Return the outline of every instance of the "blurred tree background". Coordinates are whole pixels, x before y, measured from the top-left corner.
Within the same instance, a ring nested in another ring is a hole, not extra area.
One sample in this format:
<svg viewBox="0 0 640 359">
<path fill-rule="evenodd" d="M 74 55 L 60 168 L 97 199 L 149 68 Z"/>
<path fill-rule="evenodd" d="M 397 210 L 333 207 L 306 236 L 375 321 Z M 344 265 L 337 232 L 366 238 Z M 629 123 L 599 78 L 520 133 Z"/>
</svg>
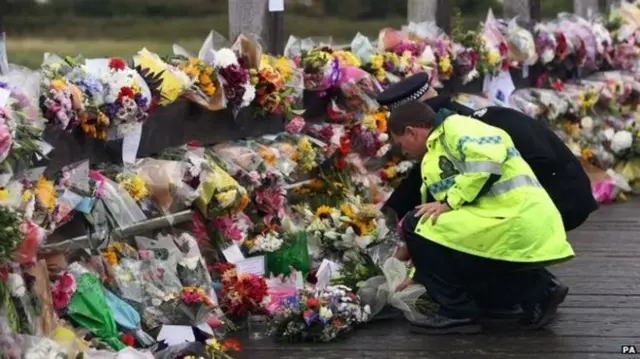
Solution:
<svg viewBox="0 0 640 359">
<path fill-rule="evenodd" d="M 8 0 L 9 10 L 5 17 L 5 25 L 8 35 L 8 47 L 10 60 L 25 63 L 33 66 L 41 61 L 43 52 L 55 52 L 65 56 L 80 53 L 89 56 L 130 56 L 143 46 L 160 53 L 169 51 L 171 44 L 175 42 L 195 51 L 209 31 L 214 30 L 226 37 L 228 30 L 228 0 Z M 381 27 L 399 27 L 406 23 L 407 13 L 407 0 L 285 0 L 284 26 L 285 36 L 332 36 L 336 43 L 347 43 L 359 32 L 372 37 L 376 36 Z M 483 20 L 490 7 L 497 15 L 502 13 L 501 0 L 451 0 L 454 6 L 463 10 L 465 27 L 475 27 Z M 541 0 L 543 16 L 554 17 L 556 13 L 572 10 L 572 0 Z"/>
</svg>

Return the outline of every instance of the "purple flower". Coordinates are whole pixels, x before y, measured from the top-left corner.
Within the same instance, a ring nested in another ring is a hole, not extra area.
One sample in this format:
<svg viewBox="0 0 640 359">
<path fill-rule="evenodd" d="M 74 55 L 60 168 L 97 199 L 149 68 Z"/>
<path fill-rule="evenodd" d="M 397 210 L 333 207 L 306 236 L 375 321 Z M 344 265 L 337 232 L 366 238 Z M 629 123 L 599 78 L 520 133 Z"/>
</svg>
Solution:
<svg viewBox="0 0 640 359">
<path fill-rule="evenodd" d="M 351 145 L 353 150 L 364 157 L 371 157 L 375 156 L 380 146 L 379 142 L 375 133 L 369 131 L 365 131 L 353 137 Z"/>
<path fill-rule="evenodd" d="M 410 51 L 413 56 L 419 56 L 421 51 L 420 52 L 420 47 L 415 43 L 407 41 L 403 41 L 402 43 L 397 46 L 394 50 L 397 55 L 402 55 L 405 51 Z"/>
<path fill-rule="evenodd" d="M 138 92 L 135 96 L 135 101 L 138 107 L 142 109 L 146 109 L 147 108 L 149 104 L 149 100 L 141 94 L 139 93 Z"/>
</svg>

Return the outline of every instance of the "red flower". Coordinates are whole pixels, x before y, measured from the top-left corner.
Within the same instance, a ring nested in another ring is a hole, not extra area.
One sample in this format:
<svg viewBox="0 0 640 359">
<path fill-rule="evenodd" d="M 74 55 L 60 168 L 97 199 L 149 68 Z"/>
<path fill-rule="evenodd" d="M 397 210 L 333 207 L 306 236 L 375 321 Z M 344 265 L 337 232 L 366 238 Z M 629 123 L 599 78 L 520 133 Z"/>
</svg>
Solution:
<svg viewBox="0 0 640 359">
<path fill-rule="evenodd" d="M 310 308 L 315 309 L 319 307 L 320 306 L 320 302 L 317 298 L 313 297 L 309 297 L 306 301 L 306 305 Z"/>
<path fill-rule="evenodd" d="M 118 98 L 118 102 L 122 102 L 123 98 L 127 97 L 131 99 L 135 99 L 135 92 L 129 87 L 122 87 L 119 92 Z"/>
<path fill-rule="evenodd" d="M 108 65 L 110 69 L 118 71 L 119 70 L 124 70 L 126 67 L 127 66 L 126 61 L 120 58 L 111 58 Z"/>
<path fill-rule="evenodd" d="M 70 294 L 63 291 L 57 290 L 53 290 L 52 293 L 52 302 L 55 310 L 61 310 L 65 308 L 69 304 L 70 298 Z"/>
<path fill-rule="evenodd" d="M 562 81 L 561 81 L 558 79 L 556 79 L 552 84 L 552 88 L 557 91 L 562 91 L 564 87 Z"/>
<path fill-rule="evenodd" d="M 132 336 L 128 334 L 122 334 L 119 339 L 123 343 L 127 346 L 132 347 L 135 345 L 135 338 Z"/>
<path fill-rule="evenodd" d="M 347 165 L 345 160 L 344 157 L 339 156 L 339 157 L 336 158 L 336 167 L 339 169 L 344 169 Z"/>
<path fill-rule="evenodd" d="M 222 326 L 223 324 L 223 322 L 219 319 L 215 317 L 212 316 L 207 322 L 207 323 L 211 328 L 212 329 L 216 329 Z"/>
<path fill-rule="evenodd" d="M 229 351 L 240 352 L 241 350 L 241 346 L 239 341 L 235 339 L 231 338 L 226 338 L 223 342 L 221 347 L 224 352 Z"/>
</svg>

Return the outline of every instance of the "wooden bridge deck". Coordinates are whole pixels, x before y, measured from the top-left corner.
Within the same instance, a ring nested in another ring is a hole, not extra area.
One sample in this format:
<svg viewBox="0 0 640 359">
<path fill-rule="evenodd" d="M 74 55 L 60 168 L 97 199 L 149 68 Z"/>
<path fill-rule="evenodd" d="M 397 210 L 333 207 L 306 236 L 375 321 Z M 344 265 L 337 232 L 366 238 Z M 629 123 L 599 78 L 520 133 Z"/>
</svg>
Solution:
<svg viewBox="0 0 640 359">
<path fill-rule="evenodd" d="M 576 251 L 578 257 L 571 262 L 552 269 L 559 278 L 570 286 L 570 294 L 562 307 L 555 323 L 545 330 L 537 332 L 523 332 L 512 326 L 500 325 L 496 323 L 486 327 L 483 334 L 468 336 L 448 336 L 432 337 L 410 333 L 404 320 L 384 321 L 368 324 L 344 341 L 327 344 L 277 344 L 268 339 L 253 342 L 244 340 L 244 351 L 235 358 L 332 359 L 395 359 L 432 358 L 455 359 L 478 358 L 496 359 L 507 358 L 551 358 L 558 359 L 609 358 L 624 357 L 621 353 L 621 345 L 636 345 L 640 351 L 640 230 L 640 198 L 625 203 L 602 207 L 587 223 L 570 234 L 570 240 Z"/>
</svg>

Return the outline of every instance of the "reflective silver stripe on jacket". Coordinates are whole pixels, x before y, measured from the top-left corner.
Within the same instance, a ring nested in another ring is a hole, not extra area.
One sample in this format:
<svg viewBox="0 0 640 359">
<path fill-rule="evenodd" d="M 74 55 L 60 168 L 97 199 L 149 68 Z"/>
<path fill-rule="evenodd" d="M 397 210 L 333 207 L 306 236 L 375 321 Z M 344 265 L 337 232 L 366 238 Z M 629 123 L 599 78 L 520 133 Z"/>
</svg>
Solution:
<svg viewBox="0 0 640 359">
<path fill-rule="evenodd" d="M 444 150 L 447 156 L 452 162 L 455 168 L 461 173 L 480 172 L 485 173 L 489 173 L 497 175 L 501 175 L 501 164 L 497 162 L 489 161 L 479 161 L 467 162 L 458 160 L 453 154 L 449 147 L 443 132 L 439 138 L 441 142 Z"/>
<path fill-rule="evenodd" d="M 541 184 L 539 183 L 537 179 L 528 175 L 519 175 L 510 179 L 501 182 L 495 183 L 487 193 L 486 196 L 497 196 L 505 193 L 513 189 L 524 187 L 531 187 L 542 188 Z"/>
</svg>

